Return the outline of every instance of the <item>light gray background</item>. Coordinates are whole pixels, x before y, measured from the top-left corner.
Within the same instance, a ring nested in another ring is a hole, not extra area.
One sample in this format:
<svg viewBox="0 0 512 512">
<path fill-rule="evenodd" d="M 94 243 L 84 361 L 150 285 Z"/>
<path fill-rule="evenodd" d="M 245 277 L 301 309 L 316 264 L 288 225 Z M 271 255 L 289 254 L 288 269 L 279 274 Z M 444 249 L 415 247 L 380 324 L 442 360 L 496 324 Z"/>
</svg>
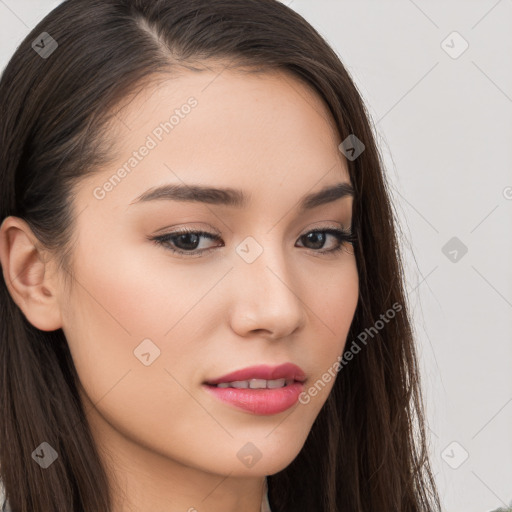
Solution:
<svg viewBox="0 0 512 512">
<path fill-rule="evenodd" d="M 506 505 L 512 498 L 512 173 L 512 0 L 447 1 L 405 0 L 283 0 L 303 16 L 331 43 L 355 81 L 371 114 L 385 162 L 403 232 L 403 249 L 407 267 L 408 289 L 414 315 L 426 401 L 432 460 L 445 512 L 483 512 Z M 33 26 L 61 1 L 0 0 L 0 65 L 2 70 L 13 51 Z M 455 236 L 469 249 L 464 255 L 458 250 L 455 263 L 442 253 L 442 247 Z M 458 58 L 450 57 L 463 48 L 463 40 L 451 35 L 456 30 L 469 46 Z"/>
</svg>

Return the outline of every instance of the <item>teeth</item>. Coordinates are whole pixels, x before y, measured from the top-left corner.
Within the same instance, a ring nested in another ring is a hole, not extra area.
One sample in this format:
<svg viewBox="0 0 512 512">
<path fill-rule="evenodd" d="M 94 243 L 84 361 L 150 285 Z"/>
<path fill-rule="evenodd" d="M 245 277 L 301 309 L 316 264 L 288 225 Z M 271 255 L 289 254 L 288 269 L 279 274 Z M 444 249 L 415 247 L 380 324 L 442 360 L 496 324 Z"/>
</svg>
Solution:
<svg viewBox="0 0 512 512">
<path fill-rule="evenodd" d="M 249 382 L 247 381 L 235 381 L 229 384 L 231 384 L 231 387 L 238 388 L 249 388 Z"/>
<path fill-rule="evenodd" d="M 286 379 L 282 378 L 284 379 L 278 379 L 266 381 L 266 387 L 270 389 L 280 388 L 290 384 L 291 382 L 286 383 Z"/>
<path fill-rule="evenodd" d="M 227 387 L 242 389 L 273 389 L 280 388 L 284 387 L 293 383 L 293 380 L 283 378 L 281 379 L 268 380 L 262 379 L 254 379 L 242 381 L 235 381 L 227 383 L 221 383 L 217 384 L 217 387 L 222 388 L 229 388 Z"/>
</svg>

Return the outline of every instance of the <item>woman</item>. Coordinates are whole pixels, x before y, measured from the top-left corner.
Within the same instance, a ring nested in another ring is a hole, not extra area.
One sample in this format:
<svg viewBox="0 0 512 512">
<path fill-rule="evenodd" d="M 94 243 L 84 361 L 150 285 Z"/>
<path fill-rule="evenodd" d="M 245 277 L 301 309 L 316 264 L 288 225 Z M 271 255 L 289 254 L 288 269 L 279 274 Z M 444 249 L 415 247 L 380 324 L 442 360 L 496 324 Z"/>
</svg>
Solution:
<svg viewBox="0 0 512 512">
<path fill-rule="evenodd" d="M 1 370 L 0 475 L 13 512 L 158 510 L 175 511 L 432 511 L 441 509 L 428 458 L 419 379 L 393 215 L 380 158 L 362 99 L 340 60 L 318 33 L 295 12 L 275 0 L 66 0 L 41 21 L 15 52 L 1 78 L 1 173 L 0 260 L 2 264 L 0 366 Z"/>
</svg>

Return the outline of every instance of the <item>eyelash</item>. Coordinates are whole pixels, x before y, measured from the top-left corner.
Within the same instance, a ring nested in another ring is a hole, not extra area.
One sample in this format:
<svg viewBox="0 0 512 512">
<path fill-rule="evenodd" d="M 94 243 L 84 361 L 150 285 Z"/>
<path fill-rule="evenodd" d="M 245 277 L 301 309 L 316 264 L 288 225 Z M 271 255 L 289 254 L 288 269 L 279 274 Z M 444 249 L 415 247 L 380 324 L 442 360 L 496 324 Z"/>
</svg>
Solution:
<svg viewBox="0 0 512 512">
<path fill-rule="evenodd" d="M 216 248 L 215 247 L 204 249 L 198 251 L 194 249 L 190 251 L 176 249 L 170 246 L 171 241 L 180 236 L 185 234 L 192 234 L 218 241 L 222 238 L 218 235 L 204 231 L 184 228 L 184 229 L 150 238 L 155 243 L 174 253 L 191 257 L 196 257 L 209 252 Z M 356 241 L 356 237 L 351 231 L 335 228 L 325 228 L 321 229 L 315 229 L 304 234 L 299 239 L 311 233 L 326 233 L 335 236 L 340 244 L 336 248 L 327 250 L 319 250 L 311 249 L 311 251 L 322 254 L 333 254 L 343 250 L 343 241 L 352 244 Z"/>
</svg>

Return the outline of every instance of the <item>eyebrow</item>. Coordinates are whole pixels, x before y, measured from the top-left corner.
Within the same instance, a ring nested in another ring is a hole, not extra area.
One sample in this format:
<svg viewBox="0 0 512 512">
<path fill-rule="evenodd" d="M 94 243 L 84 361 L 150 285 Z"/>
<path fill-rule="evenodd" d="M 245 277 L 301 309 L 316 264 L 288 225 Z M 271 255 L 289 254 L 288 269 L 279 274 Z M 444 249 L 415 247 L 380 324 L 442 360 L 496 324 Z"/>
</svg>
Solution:
<svg viewBox="0 0 512 512">
<path fill-rule="evenodd" d="M 247 206 L 249 198 L 242 190 L 230 188 L 218 188 L 200 185 L 195 185 L 167 184 L 162 186 L 150 188 L 135 199 L 129 204 L 145 203 L 150 201 L 163 200 L 170 200 L 188 202 L 196 202 L 228 206 L 236 208 L 243 208 Z M 299 211 L 303 212 L 348 196 L 354 197 L 354 190 L 351 184 L 346 182 L 337 183 L 337 184 L 325 187 L 319 191 L 307 195 L 302 198 L 298 207 Z"/>
</svg>

